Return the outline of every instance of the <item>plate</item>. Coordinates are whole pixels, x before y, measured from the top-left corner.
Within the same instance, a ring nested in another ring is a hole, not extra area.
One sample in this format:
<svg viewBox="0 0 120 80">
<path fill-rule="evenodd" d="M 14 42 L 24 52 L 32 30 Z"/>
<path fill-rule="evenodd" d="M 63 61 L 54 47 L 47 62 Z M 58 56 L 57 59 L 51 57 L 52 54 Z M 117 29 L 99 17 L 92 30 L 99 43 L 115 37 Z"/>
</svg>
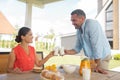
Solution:
<svg viewBox="0 0 120 80">
<path fill-rule="evenodd" d="M 44 77 L 40 74 L 40 78 L 44 80 L 50 80 L 52 79 L 48 79 Z M 64 78 L 65 77 L 61 76 L 61 79 L 54 79 L 57 80 L 64 80 Z"/>
<path fill-rule="evenodd" d="M 44 77 L 40 74 L 40 78 L 44 80 L 51 80 Z"/>
<path fill-rule="evenodd" d="M 33 71 L 34 72 L 38 73 L 42 72 L 43 69 L 38 68 L 34 68 Z"/>
</svg>

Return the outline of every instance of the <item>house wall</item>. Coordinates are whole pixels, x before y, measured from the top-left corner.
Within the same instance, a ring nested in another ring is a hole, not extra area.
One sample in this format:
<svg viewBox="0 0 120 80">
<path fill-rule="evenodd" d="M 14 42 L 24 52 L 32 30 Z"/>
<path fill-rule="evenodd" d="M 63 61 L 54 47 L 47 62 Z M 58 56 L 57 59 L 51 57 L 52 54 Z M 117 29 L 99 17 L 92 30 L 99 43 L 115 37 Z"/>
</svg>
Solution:
<svg viewBox="0 0 120 80">
<path fill-rule="evenodd" d="M 119 0 L 113 0 L 113 45 L 114 49 L 120 49 L 120 44 L 119 37 L 120 39 L 119 26 L 119 11 L 120 13 L 119 9 L 120 3 L 119 5 Z"/>
<path fill-rule="evenodd" d="M 101 24 L 104 31 L 105 31 L 106 24 L 105 26 L 106 22 L 105 24 L 105 14 L 107 7 L 111 4 L 109 3 L 113 2 L 113 26 L 112 24 L 113 28 L 113 38 L 111 39 L 107 39 L 114 42 L 113 43 L 112 46 L 113 44 L 113 49 L 120 49 L 120 27 L 119 29 L 120 23 L 119 25 L 120 21 L 120 17 L 119 19 L 120 13 L 120 7 L 119 9 L 120 5 L 120 1 L 118 0 L 104 0 L 100 1 L 98 0 L 98 5 L 99 3 L 98 8 L 99 6 L 98 11 L 98 16 L 97 14 L 96 18 L 100 23 Z M 101 6 L 103 6 L 102 9 L 101 8 L 100 10 Z M 101 3 L 102 1 L 102 5 Z"/>
<path fill-rule="evenodd" d="M 76 39 L 76 35 L 70 35 L 66 36 L 62 36 L 61 39 L 61 46 L 62 46 L 67 49 L 71 49 L 74 48 Z"/>
</svg>

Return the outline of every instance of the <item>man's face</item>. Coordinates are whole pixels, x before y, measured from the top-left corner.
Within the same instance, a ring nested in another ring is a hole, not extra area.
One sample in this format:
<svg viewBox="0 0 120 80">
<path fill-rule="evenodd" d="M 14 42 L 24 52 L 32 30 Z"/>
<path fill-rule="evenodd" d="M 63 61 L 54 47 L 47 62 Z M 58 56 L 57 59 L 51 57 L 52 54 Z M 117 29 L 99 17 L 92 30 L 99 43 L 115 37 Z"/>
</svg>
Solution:
<svg viewBox="0 0 120 80">
<path fill-rule="evenodd" d="M 79 29 L 83 23 L 84 21 L 84 20 L 83 16 L 78 16 L 77 14 L 73 14 L 72 16 L 71 14 L 71 19 L 72 23 L 75 27 L 75 29 Z"/>
</svg>

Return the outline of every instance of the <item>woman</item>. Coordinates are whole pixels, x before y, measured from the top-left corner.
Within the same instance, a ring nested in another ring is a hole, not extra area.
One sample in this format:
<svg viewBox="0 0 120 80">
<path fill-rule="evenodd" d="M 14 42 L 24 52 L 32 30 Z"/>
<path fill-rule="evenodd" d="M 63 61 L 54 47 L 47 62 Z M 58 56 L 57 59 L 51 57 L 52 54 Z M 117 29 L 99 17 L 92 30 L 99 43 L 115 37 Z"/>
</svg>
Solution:
<svg viewBox="0 0 120 80">
<path fill-rule="evenodd" d="M 42 66 L 46 61 L 54 55 L 53 51 L 52 53 L 51 51 L 50 54 L 46 56 L 43 60 L 40 61 L 37 56 L 34 47 L 30 46 L 29 43 L 32 43 L 33 36 L 30 28 L 26 27 L 22 27 L 19 31 L 18 33 L 18 37 L 17 35 L 15 40 L 18 44 L 19 43 L 16 47 L 13 48 L 9 56 L 8 63 L 8 72 L 19 73 L 24 73 L 28 72 L 32 70 L 35 64 L 38 66 Z"/>
</svg>

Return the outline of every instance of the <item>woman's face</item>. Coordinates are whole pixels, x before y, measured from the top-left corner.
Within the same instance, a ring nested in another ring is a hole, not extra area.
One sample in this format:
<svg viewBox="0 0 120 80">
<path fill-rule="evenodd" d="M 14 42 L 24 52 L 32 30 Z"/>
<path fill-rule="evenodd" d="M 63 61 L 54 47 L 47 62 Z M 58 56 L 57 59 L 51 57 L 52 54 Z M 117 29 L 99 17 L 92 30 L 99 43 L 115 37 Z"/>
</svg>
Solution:
<svg viewBox="0 0 120 80">
<path fill-rule="evenodd" d="M 22 41 L 23 41 L 27 43 L 32 43 L 33 41 L 33 35 L 31 30 L 24 36 L 22 36 Z"/>
</svg>

